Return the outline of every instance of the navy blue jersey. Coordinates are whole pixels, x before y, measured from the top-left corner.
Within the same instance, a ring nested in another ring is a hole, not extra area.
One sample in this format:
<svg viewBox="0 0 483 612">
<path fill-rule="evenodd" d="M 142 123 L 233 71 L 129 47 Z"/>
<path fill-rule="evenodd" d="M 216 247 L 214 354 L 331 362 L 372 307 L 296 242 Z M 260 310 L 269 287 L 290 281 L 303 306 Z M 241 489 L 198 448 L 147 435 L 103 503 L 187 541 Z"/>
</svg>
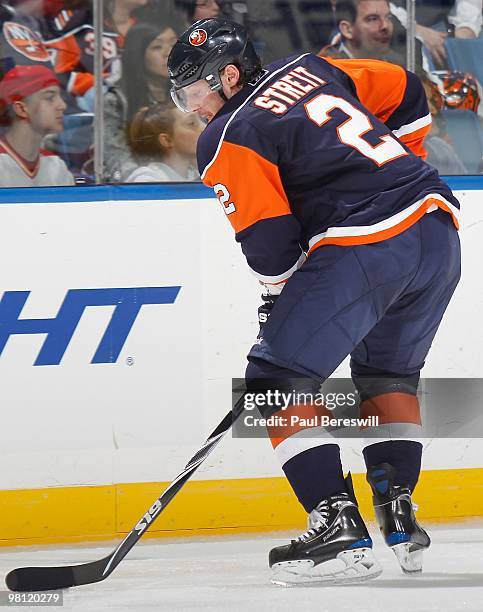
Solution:
<svg viewBox="0 0 483 612">
<path fill-rule="evenodd" d="M 67 91 L 76 96 L 82 96 L 94 86 L 94 31 L 92 9 L 88 6 L 74 10 L 62 10 L 53 18 L 45 22 L 49 32 L 45 37 L 45 43 L 49 50 L 57 73 L 67 77 L 66 86 Z M 120 63 L 121 53 L 124 46 L 124 36 L 119 33 L 112 24 L 105 23 L 102 35 L 102 49 L 104 78 L 110 83 L 116 82 L 120 77 L 121 68 Z M 131 19 L 131 24 L 135 23 L 135 19 Z"/>
<path fill-rule="evenodd" d="M 440 207 L 452 215 L 456 224 L 459 204 L 436 171 L 421 159 L 425 155 L 422 143 L 431 122 L 424 91 L 418 77 L 397 66 L 372 60 L 327 60 L 307 53 L 271 64 L 258 82 L 246 86 L 228 101 L 203 132 L 198 145 L 198 163 L 203 182 L 214 189 L 235 231 L 251 269 L 264 284 L 282 284 L 303 262 L 306 254 L 326 244 L 353 245 L 385 240 L 407 229 L 427 212 Z"/>
</svg>

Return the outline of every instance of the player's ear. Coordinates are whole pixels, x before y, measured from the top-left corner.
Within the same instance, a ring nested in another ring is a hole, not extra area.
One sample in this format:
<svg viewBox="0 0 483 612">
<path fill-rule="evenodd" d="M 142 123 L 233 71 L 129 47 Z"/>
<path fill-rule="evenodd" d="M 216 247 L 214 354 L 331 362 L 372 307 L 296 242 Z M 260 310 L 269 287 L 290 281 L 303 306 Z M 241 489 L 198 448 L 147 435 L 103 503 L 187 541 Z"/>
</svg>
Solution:
<svg viewBox="0 0 483 612">
<path fill-rule="evenodd" d="M 353 38 L 352 25 L 349 21 L 343 20 L 339 22 L 339 29 L 343 37 L 347 39 L 351 39 Z"/>
<path fill-rule="evenodd" d="M 240 80 L 241 74 L 239 69 L 234 64 L 228 64 L 224 69 L 222 73 L 222 83 L 230 89 L 237 86 Z"/>
</svg>

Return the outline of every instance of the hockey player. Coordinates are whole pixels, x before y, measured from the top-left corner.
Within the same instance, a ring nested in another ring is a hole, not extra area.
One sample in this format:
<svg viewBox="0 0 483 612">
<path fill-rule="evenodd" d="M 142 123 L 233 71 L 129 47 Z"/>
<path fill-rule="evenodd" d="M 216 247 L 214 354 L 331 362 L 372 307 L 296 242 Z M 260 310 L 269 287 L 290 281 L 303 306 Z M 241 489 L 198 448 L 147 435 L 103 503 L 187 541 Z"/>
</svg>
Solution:
<svg viewBox="0 0 483 612">
<path fill-rule="evenodd" d="M 41 148 L 43 139 L 47 134 L 58 133 L 63 130 L 63 116 L 66 106 L 61 96 L 59 82 L 53 72 L 43 65 L 16 66 L 7 73 L 0 82 L 0 110 L 2 122 L 8 126 L 0 139 L 0 187 L 24 187 L 73 185 L 74 181 L 63 160 L 57 156 Z"/>
<path fill-rule="evenodd" d="M 434 169 L 425 164 L 423 142 L 431 120 L 424 91 L 417 77 L 398 66 L 371 60 L 326 60 L 307 53 L 274 62 L 263 69 L 245 30 L 236 24 L 218 19 L 198 21 L 181 36 L 168 59 L 174 101 L 184 112 L 196 112 L 208 124 L 198 143 L 198 164 L 203 183 L 212 186 L 232 225 L 250 268 L 264 287 L 260 335 L 250 352 L 246 376 L 248 390 L 317 393 L 320 383 L 327 379 L 347 355 L 351 355 L 352 376 L 361 398 L 361 416 L 379 416 L 381 437 L 396 432 L 399 439 L 366 444 L 364 456 L 380 528 L 405 572 L 421 571 L 421 555 L 431 540 L 415 520 L 411 499 L 420 471 L 422 446 L 417 439 L 422 427 L 416 393 L 422 366 L 460 276 L 460 253 L 457 225 L 459 203 Z M 269 559 L 275 583 L 331 581 L 341 583 L 375 578 L 381 570 L 372 553 L 372 542 L 358 510 L 350 481 L 344 480 L 339 451 L 321 427 L 267 427 L 275 452 L 295 493 L 309 515 L 311 528 L 288 545 L 272 549 Z M 324 413 L 312 403 L 294 404 L 283 413 L 308 417 Z M 282 414 L 278 405 L 262 415 Z"/>
</svg>

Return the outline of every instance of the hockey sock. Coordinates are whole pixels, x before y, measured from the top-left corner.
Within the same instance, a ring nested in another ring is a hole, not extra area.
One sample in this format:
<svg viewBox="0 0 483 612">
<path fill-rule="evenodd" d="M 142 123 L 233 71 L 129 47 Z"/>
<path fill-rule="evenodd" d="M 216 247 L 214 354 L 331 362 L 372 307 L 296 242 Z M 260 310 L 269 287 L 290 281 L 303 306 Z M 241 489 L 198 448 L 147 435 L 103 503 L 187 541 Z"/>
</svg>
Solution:
<svg viewBox="0 0 483 612">
<path fill-rule="evenodd" d="M 281 423 L 267 425 L 267 433 L 284 472 L 295 494 L 305 509 L 309 513 L 322 501 L 335 494 L 345 492 L 346 488 L 340 458 L 340 450 L 337 444 L 327 444 L 327 431 L 316 422 L 322 416 L 332 415 L 325 407 L 312 404 L 297 404 L 284 406 L 279 410 L 260 411 L 267 420 L 272 416 L 280 418 Z M 307 378 L 294 371 L 283 368 L 257 358 L 250 358 L 246 373 L 247 388 L 252 392 L 259 393 L 273 391 L 289 393 L 288 397 L 294 399 L 297 393 L 302 393 L 305 398 L 318 393 L 321 382 Z"/>
<path fill-rule="evenodd" d="M 290 458 L 283 466 L 283 470 L 294 492 L 306 511 L 310 513 L 322 500 L 326 499 L 332 495 L 346 491 L 340 456 L 339 446 L 335 444 L 323 444 L 304 451 Z"/>
<path fill-rule="evenodd" d="M 417 484 L 421 468 L 422 444 L 416 441 L 400 440 L 395 440 L 372 444 L 364 448 L 363 453 L 367 469 L 382 463 L 388 463 L 395 468 L 395 479 L 394 484 L 397 486 L 407 486 L 412 492 Z"/>
</svg>

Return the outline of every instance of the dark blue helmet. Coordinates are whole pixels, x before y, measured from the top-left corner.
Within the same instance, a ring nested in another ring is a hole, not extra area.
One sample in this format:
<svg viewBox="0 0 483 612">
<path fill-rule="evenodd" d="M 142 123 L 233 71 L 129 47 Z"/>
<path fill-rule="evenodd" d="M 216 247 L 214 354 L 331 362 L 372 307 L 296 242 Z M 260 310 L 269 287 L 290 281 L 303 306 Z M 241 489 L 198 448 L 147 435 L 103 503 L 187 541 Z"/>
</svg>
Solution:
<svg viewBox="0 0 483 612">
<path fill-rule="evenodd" d="M 257 77 L 262 71 L 261 61 L 248 37 L 246 29 L 239 24 L 220 18 L 201 20 L 195 23 L 184 32 L 172 49 L 168 61 L 169 75 L 175 89 L 180 89 L 200 80 L 205 80 L 210 84 L 210 88 L 215 91 L 222 89 L 219 73 L 225 67 L 230 64 L 236 65 L 241 73 L 241 84 L 249 82 Z"/>
</svg>

